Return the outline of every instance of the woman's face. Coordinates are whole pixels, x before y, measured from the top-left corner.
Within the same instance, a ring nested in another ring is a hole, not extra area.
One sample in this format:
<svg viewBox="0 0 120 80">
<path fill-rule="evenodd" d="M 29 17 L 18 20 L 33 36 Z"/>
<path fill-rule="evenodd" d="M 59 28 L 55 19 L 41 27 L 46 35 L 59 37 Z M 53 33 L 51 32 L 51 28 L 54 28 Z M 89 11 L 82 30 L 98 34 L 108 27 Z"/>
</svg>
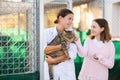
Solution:
<svg viewBox="0 0 120 80">
<path fill-rule="evenodd" d="M 97 24 L 99 23 L 97 23 L 94 21 L 93 20 L 91 27 L 91 34 L 94 36 L 100 36 L 101 32 L 105 29 L 103 28 L 102 28 Z"/>
<path fill-rule="evenodd" d="M 60 20 L 61 23 L 65 30 L 66 29 L 67 29 L 72 25 L 73 21 L 73 16 L 75 15 L 71 14 L 66 15 L 65 17 L 61 17 Z"/>
</svg>

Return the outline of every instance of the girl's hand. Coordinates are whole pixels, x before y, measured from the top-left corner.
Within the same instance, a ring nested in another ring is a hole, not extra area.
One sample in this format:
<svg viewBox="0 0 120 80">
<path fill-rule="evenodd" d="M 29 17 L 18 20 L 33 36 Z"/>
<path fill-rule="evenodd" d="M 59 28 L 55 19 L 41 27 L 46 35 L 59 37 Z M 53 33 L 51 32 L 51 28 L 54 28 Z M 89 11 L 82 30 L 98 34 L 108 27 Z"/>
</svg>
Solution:
<svg viewBox="0 0 120 80">
<path fill-rule="evenodd" d="M 47 63 L 50 64 L 54 64 L 54 59 L 50 56 L 47 55 L 46 58 Z"/>
<path fill-rule="evenodd" d="M 76 36 L 75 35 L 74 41 L 78 41 L 76 40 L 80 39 Z"/>
<path fill-rule="evenodd" d="M 100 59 L 95 55 L 97 54 L 93 54 L 93 58 L 96 60 Z"/>
<path fill-rule="evenodd" d="M 74 31 L 74 35 L 75 35 L 74 41 L 77 41 L 79 38 L 76 31 Z"/>
</svg>

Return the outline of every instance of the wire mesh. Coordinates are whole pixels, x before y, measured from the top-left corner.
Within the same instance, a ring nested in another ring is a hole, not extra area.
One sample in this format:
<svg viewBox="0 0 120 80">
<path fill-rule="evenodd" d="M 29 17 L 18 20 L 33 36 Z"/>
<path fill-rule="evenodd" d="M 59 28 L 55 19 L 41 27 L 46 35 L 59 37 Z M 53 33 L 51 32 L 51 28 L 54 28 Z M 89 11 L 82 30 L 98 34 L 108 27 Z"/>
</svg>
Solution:
<svg viewBox="0 0 120 80">
<path fill-rule="evenodd" d="M 9 75 L 13 74 L 28 73 L 34 72 L 35 69 L 34 64 L 35 66 L 34 53 L 34 48 L 32 48 L 36 45 L 34 45 L 33 36 L 33 29 L 34 31 L 32 24 L 32 3 L 24 2 L 15 2 L 11 0 L 12 1 L 6 0 L 7 1 L 2 0 L 4 1 L 0 1 L 0 75 Z"/>
</svg>

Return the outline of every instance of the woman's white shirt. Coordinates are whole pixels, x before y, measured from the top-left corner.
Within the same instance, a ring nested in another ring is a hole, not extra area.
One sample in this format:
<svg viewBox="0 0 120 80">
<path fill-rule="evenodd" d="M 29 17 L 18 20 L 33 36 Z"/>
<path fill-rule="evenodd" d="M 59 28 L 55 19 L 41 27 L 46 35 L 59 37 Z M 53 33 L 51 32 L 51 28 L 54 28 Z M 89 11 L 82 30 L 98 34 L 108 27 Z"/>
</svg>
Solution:
<svg viewBox="0 0 120 80">
<path fill-rule="evenodd" d="M 69 43 L 71 44 L 67 47 L 69 47 L 68 50 L 69 55 L 71 59 L 69 60 L 67 60 L 58 64 L 59 65 L 55 65 L 53 68 L 54 78 L 54 80 L 60 80 L 58 79 L 63 80 L 76 80 L 75 73 L 74 60 L 76 57 L 77 52 L 77 48 L 75 44 L 73 43 Z M 54 39 L 57 34 L 57 32 L 56 27 L 53 27 L 45 30 L 44 39 L 44 47 L 48 46 L 46 45 L 48 44 Z M 44 66 L 45 64 L 45 72 L 44 70 L 45 75 L 43 76 L 45 76 L 45 80 L 49 80 L 48 67 L 47 62 L 46 64 L 46 60 Z"/>
</svg>

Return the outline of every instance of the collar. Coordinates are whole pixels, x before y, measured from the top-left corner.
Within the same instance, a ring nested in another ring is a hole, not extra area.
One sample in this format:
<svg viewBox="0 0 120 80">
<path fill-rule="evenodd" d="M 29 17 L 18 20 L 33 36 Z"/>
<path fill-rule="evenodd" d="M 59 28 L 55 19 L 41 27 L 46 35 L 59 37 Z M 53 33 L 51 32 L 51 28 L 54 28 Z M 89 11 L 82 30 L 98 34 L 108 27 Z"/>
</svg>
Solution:
<svg viewBox="0 0 120 80">
<path fill-rule="evenodd" d="M 104 43 L 102 41 L 98 41 L 95 37 L 93 40 L 97 46 L 102 46 Z"/>
</svg>

